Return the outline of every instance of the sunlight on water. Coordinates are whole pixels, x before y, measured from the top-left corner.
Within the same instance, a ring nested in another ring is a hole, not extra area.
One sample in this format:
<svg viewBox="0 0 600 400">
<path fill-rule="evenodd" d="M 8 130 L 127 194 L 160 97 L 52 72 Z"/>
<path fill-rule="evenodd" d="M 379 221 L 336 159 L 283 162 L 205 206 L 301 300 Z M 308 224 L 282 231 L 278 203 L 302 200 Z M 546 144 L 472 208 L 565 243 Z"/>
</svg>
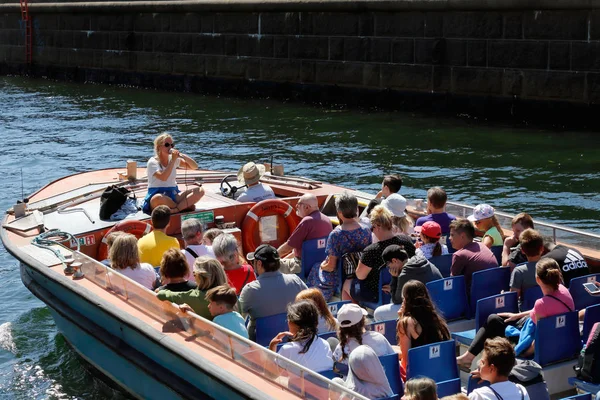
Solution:
<svg viewBox="0 0 600 400">
<path fill-rule="evenodd" d="M 8 351 L 14 354 L 16 353 L 16 346 L 13 340 L 11 329 L 13 324 L 10 322 L 6 322 L 0 325 L 0 348 L 4 350 Z"/>
</svg>

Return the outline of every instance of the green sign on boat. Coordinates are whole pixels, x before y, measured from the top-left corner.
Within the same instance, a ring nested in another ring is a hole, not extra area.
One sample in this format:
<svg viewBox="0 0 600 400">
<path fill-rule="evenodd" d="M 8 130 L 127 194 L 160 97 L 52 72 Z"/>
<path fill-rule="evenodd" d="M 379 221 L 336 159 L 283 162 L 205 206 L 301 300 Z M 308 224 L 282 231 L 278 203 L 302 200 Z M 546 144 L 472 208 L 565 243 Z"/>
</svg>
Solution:
<svg viewBox="0 0 600 400">
<path fill-rule="evenodd" d="M 200 212 L 196 213 L 183 215 L 181 218 L 182 220 L 193 219 L 198 219 L 205 224 L 213 223 L 214 221 L 214 212 L 212 211 L 203 211 L 205 212 Z"/>
</svg>

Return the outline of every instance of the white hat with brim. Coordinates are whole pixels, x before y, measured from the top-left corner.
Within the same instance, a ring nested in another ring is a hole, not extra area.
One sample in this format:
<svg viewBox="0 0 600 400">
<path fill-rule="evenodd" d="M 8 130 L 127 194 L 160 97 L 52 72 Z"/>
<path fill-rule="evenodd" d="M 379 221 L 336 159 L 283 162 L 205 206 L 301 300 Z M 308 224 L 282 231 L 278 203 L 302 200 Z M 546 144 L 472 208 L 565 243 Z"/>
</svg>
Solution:
<svg viewBox="0 0 600 400">
<path fill-rule="evenodd" d="M 362 320 L 364 316 L 368 315 L 367 311 L 356 304 L 344 304 L 338 311 L 337 318 L 339 322 L 341 327 L 345 328 L 346 327 L 352 326 L 358 323 Z"/>
<path fill-rule="evenodd" d="M 493 207 L 487 204 L 480 204 L 474 208 L 473 213 L 472 215 L 468 216 L 468 220 L 472 222 L 481 220 L 492 217 L 495 215 L 495 211 Z"/>
<path fill-rule="evenodd" d="M 253 162 L 249 162 L 242 167 L 238 172 L 237 177 L 239 183 L 243 185 L 251 185 L 257 183 L 260 179 L 265 173 L 265 166 L 261 164 L 256 164 Z"/>
<path fill-rule="evenodd" d="M 384 207 L 389 211 L 396 217 L 404 217 L 407 204 L 406 199 L 402 196 L 396 193 L 393 193 L 383 200 L 381 204 Z"/>
</svg>

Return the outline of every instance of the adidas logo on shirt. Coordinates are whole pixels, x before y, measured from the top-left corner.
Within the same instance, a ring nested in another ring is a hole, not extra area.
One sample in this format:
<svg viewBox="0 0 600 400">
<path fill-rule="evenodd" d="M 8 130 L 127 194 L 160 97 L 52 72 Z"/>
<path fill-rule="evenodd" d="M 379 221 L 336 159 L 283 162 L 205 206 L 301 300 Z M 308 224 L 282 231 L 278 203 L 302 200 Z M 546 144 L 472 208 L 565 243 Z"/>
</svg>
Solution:
<svg viewBox="0 0 600 400">
<path fill-rule="evenodd" d="M 569 249 L 565 258 L 562 268 L 563 271 L 566 272 L 580 268 L 588 268 L 586 261 L 582 257 L 582 256 L 573 250 Z"/>
</svg>

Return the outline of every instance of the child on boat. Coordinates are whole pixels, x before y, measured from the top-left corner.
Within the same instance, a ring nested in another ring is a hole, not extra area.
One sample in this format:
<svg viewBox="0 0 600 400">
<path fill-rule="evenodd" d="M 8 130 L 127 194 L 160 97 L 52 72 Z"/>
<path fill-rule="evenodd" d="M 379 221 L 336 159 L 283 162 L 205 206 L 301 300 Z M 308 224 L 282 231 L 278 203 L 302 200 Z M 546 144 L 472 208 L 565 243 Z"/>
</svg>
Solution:
<svg viewBox="0 0 600 400">
<path fill-rule="evenodd" d="M 440 225 L 443 237 L 449 235 L 451 222 L 457 218 L 453 215 L 448 213 L 445 210 L 447 199 L 447 193 L 440 187 L 431 187 L 427 193 L 427 211 L 428 215 L 418 218 L 415 224 L 416 228 L 424 224 L 429 221 L 435 222 Z"/>
<path fill-rule="evenodd" d="M 222 285 L 213 288 L 207 291 L 205 298 L 208 303 L 208 309 L 213 318 L 213 322 L 248 339 L 248 333 L 245 324 L 244 318 L 237 312 L 233 310 L 237 302 L 237 298 L 236 291 L 228 285 Z"/>
<path fill-rule="evenodd" d="M 489 249 L 493 246 L 503 246 L 504 242 L 503 235 L 503 230 L 499 223 L 498 219 L 496 217 L 494 208 L 486 204 L 478 204 L 473 211 L 472 215 L 468 217 L 468 220 L 472 222 L 477 230 L 484 232 L 482 239 L 482 243 L 486 245 Z"/>
<path fill-rule="evenodd" d="M 212 246 L 213 242 L 215 238 L 223 233 L 224 232 L 220 229 L 216 228 L 211 228 L 204 232 L 203 239 L 203 244 L 207 246 Z"/>
<path fill-rule="evenodd" d="M 411 379 L 406 382 L 405 389 L 404 398 L 412 400 L 437 400 L 437 387 L 436 383 L 432 379 L 425 377 L 420 377 Z"/>
<path fill-rule="evenodd" d="M 437 222 L 429 221 L 424 223 L 421 227 L 416 227 L 414 232 L 420 231 L 420 238 L 423 244 L 418 248 L 416 249 L 415 254 L 420 255 L 428 259 L 432 257 L 448 254 L 448 247 L 444 244 L 440 243 L 440 239 L 442 236 L 441 226 Z"/>
<path fill-rule="evenodd" d="M 163 285 L 156 289 L 157 293 L 161 290 L 168 290 L 174 292 L 186 292 L 197 288 L 196 282 L 187 280 L 188 270 L 188 266 L 185 257 L 182 252 L 175 248 L 171 248 L 164 253 L 160 266 L 160 274 Z"/>
</svg>

